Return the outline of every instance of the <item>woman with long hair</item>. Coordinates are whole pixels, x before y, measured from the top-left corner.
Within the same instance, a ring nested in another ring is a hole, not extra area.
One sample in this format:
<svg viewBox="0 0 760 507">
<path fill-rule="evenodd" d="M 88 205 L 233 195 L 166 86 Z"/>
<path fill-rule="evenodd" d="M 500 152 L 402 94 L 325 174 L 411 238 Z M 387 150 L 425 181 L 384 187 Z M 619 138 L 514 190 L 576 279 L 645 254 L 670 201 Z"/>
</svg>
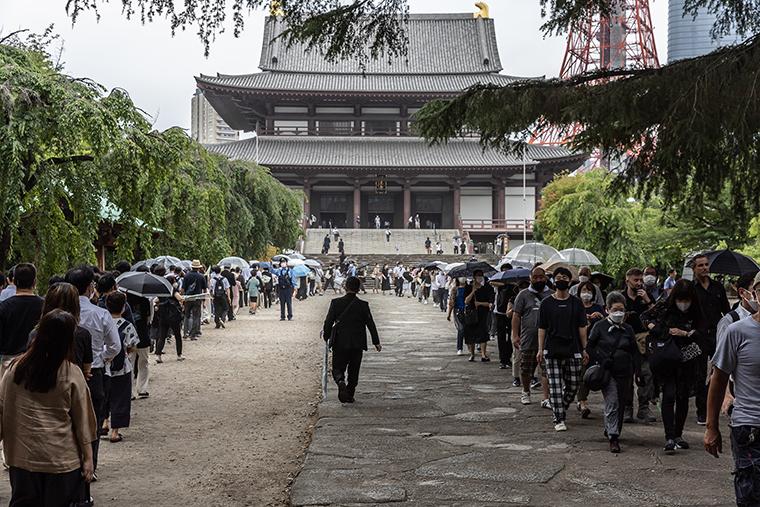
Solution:
<svg viewBox="0 0 760 507">
<path fill-rule="evenodd" d="M 59 309 L 53 309 L 41 318 L 34 337 L 27 351 L 14 362 L 0 383 L 0 433 L 8 466 L 12 491 L 10 505 L 32 505 L 44 507 L 68 507 L 72 502 L 81 500 L 84 493 L 84 481 L 92 481 L 94 468 L 92 443 L 96 438 L 97 425 L 89 390 L 81 370 L 71 363 L 74 347 L 74 333 L 77 324 L 74 315 Z"/>
<path fill-rule="evenodd" d="M 71 314 L 77 320 L 77 324 L 74 334 L 73 362 L 82 370 L 85 378 L 89 378 L 91 374 L 92 352 L 92 340 L 90 332 L 86 329 L 78 325 L 80 312 L 79 293 L 77 289 L 71 284 L 64 282 L 58 282 L 49 286 L 44 302 L 42 316 L 56 309 L 61 309 Z M 30 342 L 36 333 L 34 330 L 30 335 Z"/>
<path fill-rule="evenodd" d="M 689 397 L 693 395 L 695 388 L 697 368 L 697 360 L 704 348 L 705 332 L 697 295 L 694 284 L 688 280 L 683 279 L 678 281 L 669 294 L 665 311 L 651 330 L 650 336 L 655 348 L 662 349 L 662 345 L 672 339 L 681 352 L 681 360 L 666 367 L 656 369 L 655 373 L 662 390 L 661 410 L 666 442 L 664 449 L 667 454 L 672 454 L 678 449 L 689 449 L 689 444 L 681 437 L 689 409 Z M 652 360 L 657 360 L 653 355 Z"/>
</svg>

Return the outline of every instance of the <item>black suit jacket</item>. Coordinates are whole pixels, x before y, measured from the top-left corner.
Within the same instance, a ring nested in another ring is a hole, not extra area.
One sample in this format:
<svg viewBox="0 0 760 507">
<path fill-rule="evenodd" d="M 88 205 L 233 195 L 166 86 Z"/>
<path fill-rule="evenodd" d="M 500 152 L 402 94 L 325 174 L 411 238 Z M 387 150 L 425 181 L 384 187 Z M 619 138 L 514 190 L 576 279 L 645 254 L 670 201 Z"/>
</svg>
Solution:
<svg viewBox="0 0 760 507">
<path fill-rule="evenodd" d="M 350 293 L 342 297 L 333 299 L 324 323 L 324 339 L 328 340 L 331 334 L 334 322 L 340 317 L 351 301 L 356 300 L 338 325 L 336 342 L 332 344 L 334 348 L 345 349 L 356 349 L 367 350 L 367 340 L 366 329 L 369 329 L 373 345 L 380 344 L 378 333 L 368 303 L 360 299 L 354 294 Z"/>
</svg>

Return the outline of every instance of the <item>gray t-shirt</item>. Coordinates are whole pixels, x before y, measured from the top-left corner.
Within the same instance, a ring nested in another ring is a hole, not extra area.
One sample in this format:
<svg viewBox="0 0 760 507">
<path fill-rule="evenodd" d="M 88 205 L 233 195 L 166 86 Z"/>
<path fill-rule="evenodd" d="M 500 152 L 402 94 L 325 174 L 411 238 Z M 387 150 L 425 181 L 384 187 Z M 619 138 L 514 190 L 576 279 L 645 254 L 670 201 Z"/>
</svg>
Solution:
<svg viewBox="0 0 760 507">
<path fill-rule="evenodd" d="M 552 294 L 551 290 L 547 288 L 540 295 L 528 288 L 526 288 L 519 293 L 514 302 L 513 311 L 517 313 L 521 316 L 520 336 L 520 350 L 538 350 L 538 312 L 541 301 Z"/>
<path fill-rule="evenodd" d="M 734 408 L 731 418 L 731 426 L 760 426 L 760 324 L 753 318 L 748 317 L 731 324 L 728 328 L 724 339 L 718 342 L 716 351 L 713 357 L 713 362 L 718 369 L 733 376 L 735 397 Z"/>
</svg>

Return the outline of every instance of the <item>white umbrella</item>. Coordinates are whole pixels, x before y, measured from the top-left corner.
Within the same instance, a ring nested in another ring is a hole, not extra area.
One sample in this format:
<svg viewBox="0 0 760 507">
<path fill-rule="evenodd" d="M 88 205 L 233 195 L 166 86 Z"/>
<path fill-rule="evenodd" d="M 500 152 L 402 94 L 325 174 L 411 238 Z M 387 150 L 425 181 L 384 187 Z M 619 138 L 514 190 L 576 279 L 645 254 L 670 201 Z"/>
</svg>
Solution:
<svg viewBox="0 0 760 507">
<path fill-rule="evenodd" d="M 294 259 L 305 260 L 306 258 L 305 256 L 299 253 L 291 253 L 287 255 L 289 258 Z"/>
<path fill-rule="evenodd" d="M 231 257 L 227 257 L 219 261 L 216 265 L 223 266 L 238 267 L 242 270 L 250 267 L 249 263 L 245 259 L 238 257 L 233 256 Z"/>
<path fill-rule="evenodd" d="M 291 258 L 287 263 L 289 267 L 293 267 L 306 264 L 305 263 L 305 261 L 300 259 L 295 258 Z"/>
<path fill-rule="evenodd" d="M 322 265 L 318 260 L 314 259 L 306 259 L 304 262 L 305 265 L 316 268 L 321 268 Z"/>
<path fill-rule="evenodd" d="M 153 263 L 161 265 L 167 269 L 171 266 L 180 266 L 182 261 L 179 258 L 171 256 L 160 256 L 153 259 Z"/>
<path fill-rule="evenodd" d="M 548 260 L 549 263 L 556 262 L 564 262 L 571 265 L 580 266 L 597 266 L 603 263 L 591 252 L 583 249 L 575 248 L 568 248 L 557 253 Z"/>
<path fill-rule="evenodd" d="M 513 263 L 513 261 L 522 261 L 534 263 L 545 262 L 554 255 L 558 253 L 558 251 L 552 247 L 538 242 L 529 242 L 520 245 L 511 250 L 507 254 L 503 259 L 504 261 Z"/>
</svg>

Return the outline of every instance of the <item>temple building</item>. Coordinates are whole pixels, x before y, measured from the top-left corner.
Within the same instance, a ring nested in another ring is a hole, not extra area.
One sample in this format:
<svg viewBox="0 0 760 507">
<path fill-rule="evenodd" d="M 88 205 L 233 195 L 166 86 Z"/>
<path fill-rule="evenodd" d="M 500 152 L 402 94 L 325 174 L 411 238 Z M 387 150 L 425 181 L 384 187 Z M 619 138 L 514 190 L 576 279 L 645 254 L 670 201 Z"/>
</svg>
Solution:
<svg viewBox="0 0 760 507">
<path fill-rule="evenodd" d="M 231 128 L 257 133 L 254 138 L 206 147 L 231 158 L 255 161 L 269 168 L 274 176 L 288 186 L 304 190 L 304 213 L 317 218 L 317 225 L 325 226 L 330 222 L 340 227 L 374 227 L 378 215 L 384 227 L 405 228 L 409 217 L 419 215 L 422 228 L 455 229 L 482 237 L 505 233 L 521 239 L 526 228 L 530 238 L 541 189 L 558 171 L 578 169 L 585 155 L 572 153 L 563 147 L 526 145 L 524 158 L 483 148 L 476 137 L 457 138 L 444 145 L 431 146 L 411 132 L 415 114 L 428 100 L 452 98 L 476 83 L 507 84 L 523 78 L 503 74 L 493 20 L 468 14 L 411 14 L 407 25 L 408 53 L 403 59 L 370 61 L 363 70 L 357 61 L 327 62 L 318 51 L 309 51 L 296 44 L 289 48 L 276 37 L 285 29 L 281 18 L 267 17 L 258 73 L 243 75 L 197 76 L 197 86 Z"/>
</svg>

